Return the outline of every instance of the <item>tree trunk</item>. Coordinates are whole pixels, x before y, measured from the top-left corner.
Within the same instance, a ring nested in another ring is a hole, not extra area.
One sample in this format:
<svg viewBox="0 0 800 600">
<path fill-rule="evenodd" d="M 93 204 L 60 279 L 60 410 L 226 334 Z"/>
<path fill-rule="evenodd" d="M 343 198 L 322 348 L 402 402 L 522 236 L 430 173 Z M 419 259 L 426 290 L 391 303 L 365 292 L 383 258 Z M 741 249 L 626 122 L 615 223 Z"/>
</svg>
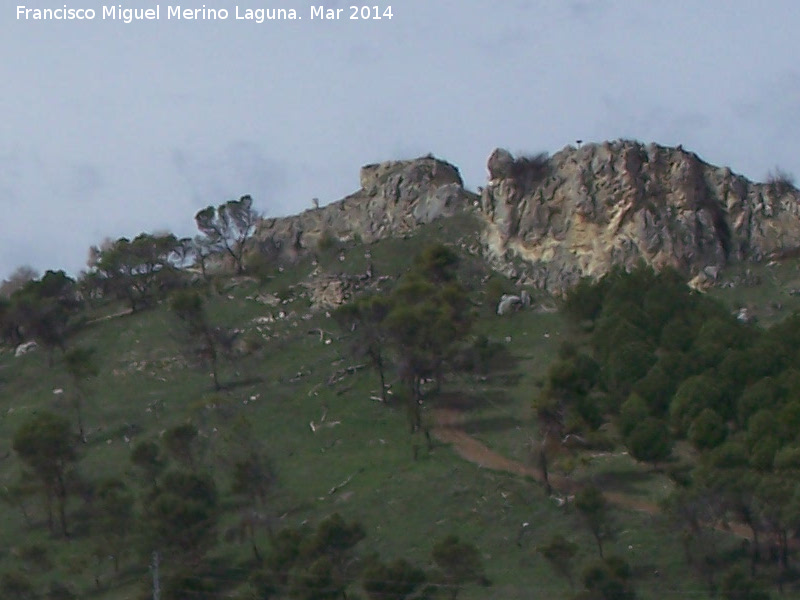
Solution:
<svg viewBox="0 0 800 600">
<path fill-rule="evenodd" d="M 216 359 L 212 363 L 212 375 L 214 387 L 215 391 L 221 391 L 221 386 L 218 379 L 217 370 Z"/>
<path fill-rule="evenodd" d="M 413 401 L 413 414 L 414 422 L 413 431 L 419 431 L 421 427 L 421 402 L 422 398 L 421 385 L 421 381 L 419 378 L 415 378 Z"/>
<path fill-rule="evenodd" d="M 377 368 L 379 374 L 381 390 L 381 399 L 383 403 L 387 403 L 387 396 L 386 389 L 384 368 L 382 356 L 379 350 L 375 359 L 374 359 L 376 368 Z"/>
<path fill-rule="evenodd" d="M 73 402 L 73 407 L 75 411 L 77 423 L 79 431 L 80 438 L 83 443 L 86 443 L 86 439 L 83 422 L 81 409 L 82 403 L 81 393 L 78 391 L 75 395 Z"/>
<path fill-rule="evenodd" d="M 248 527 L 251 546 L 255 560 L 258 565 L 262 564 L 262 557 L 258 548 L 255 537 L 255 527 L 253 523 L 250 523 Z"/>
<path fill-rule="evenodd" d="M 751 529 L 753 536 L 753 548 L 751 556 L 751 575 L 755 577 L 757 569 L 757 565 L 760 559 L 760 547 L 759 532 L 751 518 L 747 518 L 746 523 Z"/>
<path fill-rule="evenodd" d="M 48 528 L 51 534 L 55 533 L 54 532 L 54 523 L 52 505 L 52 490 L 47 488 L 46 493 L 46 507 L 48 515 Z"/>
<path fill-rule="evenodd" d="M 56 493 L 62 532 L 65 538 L 68 538 L 69 536 L 66 518 L 66 509 L 67 493 L 66 486 L 63 479 L 63 475 L 59 474 L 57 477 L 57 488 Z"/>
<path fill-rule="evenodd" d="M 25 522 L 27 527 L 30 528 L 33 526 L 31 518 L 29 514 L 25 505 L 24 501 L 20 501 L 20 508 Z"/>
<path fill-rule="evenodd" d="M 205 338 L 211 367 L 213 380 L 215 391 L 221 391 L 221 386 L 218 377 L 218 361 L 217 350 L 212 332 L 208 331 L 208 327 L 206 326 Z"/>
<path fill-rule="evenodd" d="M 206 268 L 206 255 L 202 254 L 202 250 L 198 255 L 198 259 L 200 264 L 201 272 L 204 281 L 208 283 L 208 278 Z"/>
<path fill-rule="evenodd" d="M 539 452 L 539 465 L 545 487 L 546 493 L 548 496 L 552 495 L 553 490 L 549 479 L 549 475 L 547 455 L 546 444 L 546 434 L 542 441 Z"/>
<path fill-rule="evenodd" d="M 408 403 L 408 413 L 411 429 L 411 433 L 414 433 L 421 428 L 421 412 L 420 408 L 421 396 L 421 383 L 418 377 L 415 376 L 410 380 L 409 385 L 411 394 Z"/>
<path fill-rule="evenodd" d="M 789 559 L 788 534 L 785 528 L 779 531 L 780 549 L 780 561 L 784 571 L 789 569 L 789 565 L 788 561 Z"/>
<path fill-rule="evenodd" d="M 66 502 L 66 497 L 59 497 L 58 501 L 59 509 L 59 514 L 61 525 L 62 532 L 65 538 L 69 537 L 66 518 L 66 510 L 65 506 Z"/>
</svg>

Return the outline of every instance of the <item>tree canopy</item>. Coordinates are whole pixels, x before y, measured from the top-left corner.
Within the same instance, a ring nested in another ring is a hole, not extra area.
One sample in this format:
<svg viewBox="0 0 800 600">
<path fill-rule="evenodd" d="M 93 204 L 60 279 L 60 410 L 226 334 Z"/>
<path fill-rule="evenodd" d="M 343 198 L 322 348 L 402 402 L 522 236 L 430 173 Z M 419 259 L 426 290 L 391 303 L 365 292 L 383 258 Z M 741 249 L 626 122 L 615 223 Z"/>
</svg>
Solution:
<svg viewBox="0 0 800 600">
<path fill-rule="evenodd" d="M 247 243 L 254 233 L 259 217 L 258 213 L 253 209 L 253 200 L 251 196 L 246 195 L 237 200 L 231 200 L 216 207 L 210 205 L 197 213 L 195 219 L 198 229 L 204 234 L 210 247 L 228 256 L 232 259 L 237 273 L 244 273 L 243 259 Z"/>
</svg>

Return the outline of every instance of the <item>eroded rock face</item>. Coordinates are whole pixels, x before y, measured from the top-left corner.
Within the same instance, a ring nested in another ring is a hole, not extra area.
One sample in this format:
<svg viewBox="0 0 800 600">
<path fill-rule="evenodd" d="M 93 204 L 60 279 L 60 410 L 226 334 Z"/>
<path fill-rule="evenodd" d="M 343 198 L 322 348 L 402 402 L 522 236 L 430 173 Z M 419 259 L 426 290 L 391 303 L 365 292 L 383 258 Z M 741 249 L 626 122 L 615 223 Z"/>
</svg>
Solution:
<svg viewBox="0 0 800 600">
<path fill-rule="evenodd" d="M 419 225 L 452 215 L 471 206 L 478 196 L 464 190 L 463 183 L 457 168 L 446 162 L 428 156 L 413 160 L 388 162 L 364 166 L 360 175 L 361 189 L 348 197 L 321 208 L 315 208 L 291 217 L 263 220 L 256 234 L 256 245 L 263 254 L 289 258 L 315 248 L 322 236 L 329 236 L 343 240 L 357 237 L 367 243 L 386 237 L 406 234 Z"/>
<path fill-rule="evenodd" d="M 255 238 L 259 252 L 286 260 L 315 249 L 323 235 L 343 240 L 359 238 L 366 243 L 411 232 L 417 226 L 454 215 L 479 203 L 485 226 L 482 233 L 484 253 L 493 266 L 525 284 L 562 294 L 583 276 L 599 278 L 616 265 L 630 268 L 642 261 L 658 269 L 672 265 L 701 286 L 711 282 L 728 263 L 746 260 L 760 260 L 800 249 L 800 195 L 795 188 L 754 183 L 730 171 L 707 164 L 696 155 L 682 149 L 627 141 L 617 141 L 566 148 L 547 160 L 540 156 L 519 160 L 503 149 L 494 150 L 488 160 L 489 182 L 480 197 L 465 190 L 457 167 L 431 156 L 364 166 L 360 174 L 361 189 L 340 201 L 290 217 L 262 220 Z"/>
<path fill-rule="evenodd" d="M 509 164 L 513 158 L 507 151 L 495 150 L 489 159 L 490 180 L 481 197 L 481 209 L 488 224 L 483 236 L 487 254 L 496 266 L 510 273 L 515 257 L 526 264 L 521 275 L 525 282 L 560 294 L 584 276 L 597 278 L 608 272 L 613 265 L 632 267 L 641 261 L 658 268 L 674 266 L 701 284 L 731 261 L 758 260 L 800 247 L 800 196 L 796 190 L 754 183 L 728 170 L 707 164 L 695 154 L 678 149 L 623 141 L 601 144 L 590 144 L 578 149 L 569 146 L 551 158 L 545 174 L 536 177 L 534 186 Z"/>
</svg>

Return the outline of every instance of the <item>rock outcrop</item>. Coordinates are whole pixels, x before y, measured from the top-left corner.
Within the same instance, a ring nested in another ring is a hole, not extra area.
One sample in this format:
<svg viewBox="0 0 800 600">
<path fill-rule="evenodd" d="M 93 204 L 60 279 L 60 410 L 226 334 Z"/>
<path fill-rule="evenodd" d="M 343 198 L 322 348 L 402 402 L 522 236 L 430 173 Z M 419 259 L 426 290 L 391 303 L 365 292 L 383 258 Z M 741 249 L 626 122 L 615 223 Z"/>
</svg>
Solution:
<svg viewBox="0 0 800 600">
<path fill-rule="evenodd" d="M 481 209 L 488 224 L 483 235 L 488 258 L 498 267 L 539 288 L 561 293 L 583 276 L 600 277 L 616 265 L 631 267 L 642 261 L 658 269 L 670 265 L 691 276 L 698 285 L 715 277 L 721 268 L 733 261 L 760 260 L 800 248 L 800 193 L 792 186 L 754 183 L 728 169 L 708 165 L 696 155 L 681 149 L 621 141 L 565 148 L 551 158 L 515 159 L 505 150 L 493 151 L 488 164 L 490 180 L 482 194 Z"/>
<path fill-rule="evenodd" d="M 670 265 L 692 278 L 696 286 L 712 282 L 726 265 L 736 261 L 760 260 L 800 251 L 800 192 L 790 184 L 756 184 L 726 168 L 711 166 L 681 147 L 673 148 L 630 141 L 619 141 L 573 147 L 569 146 L 548 159 L 545 155 L 516 158 L 506 150 L 496 149 L 488 159 L 489 180 L 480 197 L 464 189 L 457 167 L 431 156 L 364 166 L 361 170 L 361 189 L 340 201 L 290 217 L 262 220 L 255 237 L 259 252 L 286 260 L 319 248 L 324 238 L 343 241 L 358 239 L 368 244 L 384 237 L 408 235 L 417 226 L 467 210 L 482 215 L 485 226 L 481 234 L 486 258 L 498 269 L 526 284 L 560 294 L 584 276 L 599 278 L 616 265 L 628 268 L 643 262 L 659 269 Z"/>
<path fill-rule="evenodd" d="M 341 240 L 357 238 L 367 243 L 386 237 L 405 235 L 419 225 L 450 216 L 473 205 L 479 197 L 466 191 L 457 167 L 428 155 L 414 160 L 386 162 L 362 167 L 360 177 L 361 189 L 350 196 L 321 208 L 313 208 L 295 216 L 262 220 L 256 233 L 256 246 L 264 254 L 291 258 L 306 251 L 316 249 L 321 240 L 326 236 Z"/>
</svg>

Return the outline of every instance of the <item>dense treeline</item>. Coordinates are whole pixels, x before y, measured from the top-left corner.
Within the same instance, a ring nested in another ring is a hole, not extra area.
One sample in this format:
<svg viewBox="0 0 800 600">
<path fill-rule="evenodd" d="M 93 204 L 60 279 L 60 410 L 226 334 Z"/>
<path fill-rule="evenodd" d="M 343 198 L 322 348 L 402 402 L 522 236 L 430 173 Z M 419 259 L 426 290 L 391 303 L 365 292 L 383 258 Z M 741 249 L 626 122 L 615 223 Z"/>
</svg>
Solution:
<svg viewBox="0 0 800 600">
<path fill-rule="evenodd" d="M 709 529 L 735 522 L 750 530 L 746 574 L 734 567 L 731 573 L 755 586 L 750 577 L 770 579 L 781 586 L 797 578 L 791 541 L 800 529 L 800 315 L 794 315 L 766 330 L 739 319 L 720 304 L 690 289 L 676 272 L 639 268 L 628 274 L 618 269 L 598 282 L 583 281 L 566 297 L 563 308 L 579 333 L 562 347 L 559 359 L 550 366 L 544 389 L 535 404 L 543 437 L 539 460 L 545 472 L 554 452 L 564 448 L 560 441 L 572 434 L 592 443 L 602 443 L 609 429 L 603 423 L 611 423 L 632 456 L 670 474 L 677 486 L 667 508 L 675 521 L 683 529 L 687 564 L 707 582 L 711 595 L 728 585 L 719 572 L 737 561 L 724 558 Z"/>
</svg>

